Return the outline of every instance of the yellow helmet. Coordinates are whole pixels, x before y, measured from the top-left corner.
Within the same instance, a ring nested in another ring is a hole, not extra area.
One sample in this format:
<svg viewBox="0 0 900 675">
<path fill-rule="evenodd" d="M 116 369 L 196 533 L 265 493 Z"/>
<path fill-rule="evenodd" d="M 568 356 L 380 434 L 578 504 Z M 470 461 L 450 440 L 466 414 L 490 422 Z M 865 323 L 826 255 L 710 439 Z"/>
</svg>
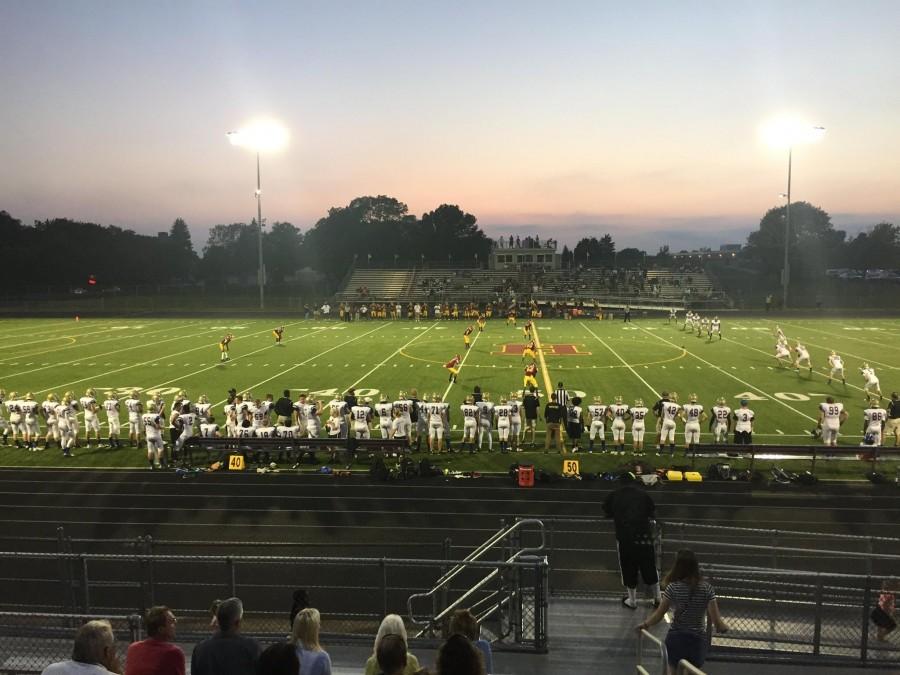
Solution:
<svg viewBox="0 0 900 675">
<path fill-rule="evenodd" d="M 12 400 L 14 400 L 18 398 L 18 392 L 14 391 L 11 391 L 9 397 Z"/>
<path fill-rule="evenodd" d="M 623 398 L 621 395 L 615 397 L 615 403 L 620 405 L 623 404 L 624 399 Z"/>
<path fill-rule="evenodd" d="M 151 400 L 147 402 L 147 411 L 150 413 L 156 413 L 157 411 L 157 406 L 155 402 Z"/>
<path fill-rule="evenodd" d="M 389 394 L 386 392 L 381 392 L 380 396 L 380 400 L 381 402 L 385 402 L 389 401 Z"/>
<path fill-rule="evenodd" d="M 436 392 L 434 392 L 431 397 L 433 403 L 434 402 L 440 402 L 441 398 L 439 394 Z"/>
<path fill-rule="evenodd" d="M 696 393 L 691 393 L 689 396 L 689 402 L 691 403 L 695 403 L 698 401 L 698 397 Z"/>
<path fill-rule="evenodd" d="M 94 397 L 95 395 L 95 390 L 92 388 L 88 388 L 85 392 L 85 396 Z"/>
<path fill-rule="evenodd" d="M 0 398 L 4 398 L 6 396 L 6 392 L 4 389 L 0 388 Z"/>
<path fill-rule="evenodd" d="M 716 402 L 718 406 L 725 406 L 726 404 L 726 399 L 723 397 L 719 397 Z"/>
<path fill-rule="evenodd" d="M 488 392 L 484 392 L 482 395 L 483 402 L 484 401 L 490 402 L 491 400 L 491 394 Z"/>
<path fill-rule="evenodd" d="M 69 391 L 68 391 L 63 395 L 63 399 L 62 399 L 64 403 L 68 403 L 72 401 L 73 396 L 73 392 Z"/>
<path fill-rule="evenodd" d="M 508 402 L 507 401 L 506 397 L 501 395 L 499 401 L 500 405 L 504 405 Z"/>
<path fill-rule="evenodd" d="M 132 399 L 136 399 L 140 396 L 138 390 L 134 389 L 130 391 L 130 396 Z"/>
<path fill-rule="evenodd" d="M 638 398 L 635 400 L 634 406 L 637 407 L 643 407 L 643 403 L 642 399 Z"/>
<path fill-rule="evenodd" d="M 519 396 L 519 392 L 514 391 L 510 393 L 509 398 L 511 400 L 518 400 Z"/>
<path fill-rule="evenodd" d="M 114 390 L 110 390 L 105 393 L 106 398 L 109 399 L 113 399 L 117 398 L 117 392 Z"/>
<path fill-rule="evenodd" d="M 47 395 L 46 399 L 47 401 L 56 402 L 57 398 L 56 394 L 51 392 Z"/>
<path fill-rule="evenodd" d="M 474 396 L 471 395 L 467 395 L 465 399 L 465 403 L 470 405 L 474 404 Z"/>
<path fill-rule="evenodd" d="M 405 400 L 407 397 L 407 395 L 405 391 L 400 391 L 398 394 L 398 400 Z"/>
<path fill-rule="evenodd" d="M 187 397 L 186 393 L 183 389 L 178 391 L 176 395 L 176 399 L 183 399 Z"/>
<path fill-rule="evenodd" d="M 198 402 L 202 404 L 205 404 L 209 402 L 206 394 L 203 394 L 199 396 Z"/>
<path fill-rule="evenodd" d="M 593 397 L 593 403 L 596 404 L 601 404 L 602 402 L 602 397 L 598 395 Z"/>
<path fill-rule="evenodd" d="M 24 398 L 25 398 L 26 401 L 33 401 L 34 399 L 33 395 L 31 392 L 27 392 Z"/>
</svg>

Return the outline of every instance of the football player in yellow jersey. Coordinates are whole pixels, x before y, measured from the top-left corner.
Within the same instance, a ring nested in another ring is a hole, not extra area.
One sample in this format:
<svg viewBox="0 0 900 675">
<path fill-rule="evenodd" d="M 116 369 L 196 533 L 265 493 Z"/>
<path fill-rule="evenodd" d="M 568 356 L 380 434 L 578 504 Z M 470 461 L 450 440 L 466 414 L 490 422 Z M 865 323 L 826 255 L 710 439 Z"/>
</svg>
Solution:
<svg viewBox="0 0 900 675">
<path fill-rule="evenodd" d="M 470 336 L 473 331 L 473 325 L 468 325 L 463 334 L 464 347 L 467 351 L 470 348 L 471 340 Z"/>
<path fill-rule="evenodd" d="M 517 319 L 515 311 L 510 311 L 507 316 L 506 324 L 507 326 L 512 325 L 514 328 L 516 325 L 516 319 Z"/>
<path fill-rule="evenodd" d="M 531 387 L 537 388 L 538 386 L 536 378 L 538 371 L 537 365 L 533 362 L 526 367 L 524 372 L 523 389 L 528 389 Z"/>
<path fill-rule="evenodd" d="M 486 323 L 486 319 L 484 314 L 478 314 L 477 323 L 478 328 L 479 332 L 483 332 Z"/>
<path fill-rule="evenodd" d="M 522 361 L 524 362 L 526 358 L 527 358 L 533 361 L 536 359 L 536 344 L 534 340 L 530 340 L 525 346 L 522 353 Z"/>
<path fill-rule="evenodd" d="M 233 334 L 227 333 L 222 339 L 219 343 L 220 355 L 220 361 L 225 361 L 229 360 L 229 347 L 230 343 L 233 338 Z"/>
<path fill-rule="evenodd" d="M 284 329 L 283 325 L 279 327 L 272 330 L 273 337 L 275 338 L 275 344 L 279 346 L 282 342 L 282 340 Z"/>
</svg>

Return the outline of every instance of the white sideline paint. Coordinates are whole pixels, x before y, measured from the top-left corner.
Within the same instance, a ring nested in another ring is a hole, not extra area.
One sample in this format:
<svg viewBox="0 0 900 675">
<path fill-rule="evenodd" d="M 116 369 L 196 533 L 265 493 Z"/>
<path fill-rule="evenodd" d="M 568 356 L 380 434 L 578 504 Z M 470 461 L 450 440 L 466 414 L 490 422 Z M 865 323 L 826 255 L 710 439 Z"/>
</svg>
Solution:
<svg viewBox="0 0 900 675">
<path fill-rule="evenodd" d="M 466 350 L 465 354 L 460 362 L 458 370 L 461 371 L 470 353 L 472 353 L 474 346 L 482 333 L 480 331 L 476 333 L 475 339 L 473 339 L 469 350 Z M 442 397 L 442 401 L 445 401 L 455 382 L 451 381 L 446 388 Z"/>
</svg>

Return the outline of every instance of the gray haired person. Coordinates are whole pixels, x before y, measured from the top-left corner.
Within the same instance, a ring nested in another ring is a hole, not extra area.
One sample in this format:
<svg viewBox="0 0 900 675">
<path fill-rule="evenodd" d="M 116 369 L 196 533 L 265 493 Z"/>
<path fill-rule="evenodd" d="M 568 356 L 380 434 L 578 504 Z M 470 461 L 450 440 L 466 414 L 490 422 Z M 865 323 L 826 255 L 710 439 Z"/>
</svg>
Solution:
<svg viewBox="0 0 900 675">
<path fill-rule="evenodd" d="M 86 623 L 79 628 L 75 636 L 71 659 L 49 665 L 43 670 L 42 675 L 102 675 L 108 673 L 114 673 L 119 674 L 123 672 L 116 649 L 115 639 L 110 623 L 105 620 L 94 620 Z"/>
<path fill-rule="evenodd" d="M 239 598 L 233 597 L 222 601 L 217 608 L 216 615 L 218 630 L 209 638 L 198 644 L 194 649 L 191 660 L 191 675 L 243 675 L 254 672 L 261 652 L 260 644 L 254 639 L 243 636 L 240 632 L 243 615 L 243 604 Z"/>
</svg>

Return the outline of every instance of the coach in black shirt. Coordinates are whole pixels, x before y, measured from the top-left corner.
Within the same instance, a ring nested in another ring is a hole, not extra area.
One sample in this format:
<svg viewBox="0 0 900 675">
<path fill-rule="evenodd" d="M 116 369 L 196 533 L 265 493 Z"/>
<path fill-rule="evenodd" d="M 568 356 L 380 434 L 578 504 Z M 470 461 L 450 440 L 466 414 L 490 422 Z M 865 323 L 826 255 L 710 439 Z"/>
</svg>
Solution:
<svg viewBox="0 0 900 675">
<path fill-rule="evenodd" d="M 564 407 L 559 404 L 557 394 L 553 393 L 550 400 L 545 407 L 544 412 L 544 420 L 546 425 L 545 448 L 545 452 L 549 450 L 551 438 L 552 437 L 557 450 L 562 450 L 561 444 L 562 444 L 560 428 L 565 411 Z"/>
<path fill-rule="evenodd" d="M 347 404 L 348 410 L 353 407 L 357 406 L 357 398 L 355 394 L 355 389 L 352 388 L 347 391 L 343 400 Z"/>
<path fill-rule="evenodd" d="M 530 387 L 524 394 L 522 404 L 525 414 L 525 437 L 530 432 L 530 447 L 535 447 L 536 420 L 538 419 L 539 401 L 538 395 L 534 387 Z"/>
<path fill-rule="evenodd" d="M 892 392 L 890 401 L 887 407 L 888 418 L 885 424 L 884 436 L 894 435 L 894 447 L 900 446 L 900 393 L 896 392 Z"/>
<path fill-rule="evenodd" d="M 277 416 L 277 422 L 278 426 L 291 426 L 293 411 L 293 403 L 290 397 L 290 390 L 283 390 L 283 396 L 276 401 L 274 405 L 274 410 Z"/>
</svg>

